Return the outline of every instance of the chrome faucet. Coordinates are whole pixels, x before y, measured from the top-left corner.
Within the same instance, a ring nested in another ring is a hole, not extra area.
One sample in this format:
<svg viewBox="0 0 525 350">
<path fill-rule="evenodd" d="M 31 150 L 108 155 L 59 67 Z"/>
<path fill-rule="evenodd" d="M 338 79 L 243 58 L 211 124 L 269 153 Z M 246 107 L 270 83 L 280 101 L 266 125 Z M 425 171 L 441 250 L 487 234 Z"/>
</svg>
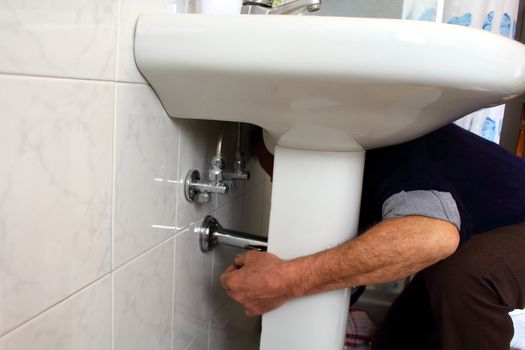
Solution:
<svg viewBox="0 0 525 350">
<path fill-rule="evenodd" d="M 300 14 L 306 11 L 309 12 L 314 12 L 320 9 L 322 0 L 295 0 L 276 7 L 272 7 L 273 3 L 273 0 L 243 0 L 243 4 L 241 12 L 243 14 L 254 14 L 277 15 L 282 15 L 286 14 L 291 15 L 295 15 Z"/>
</svg>

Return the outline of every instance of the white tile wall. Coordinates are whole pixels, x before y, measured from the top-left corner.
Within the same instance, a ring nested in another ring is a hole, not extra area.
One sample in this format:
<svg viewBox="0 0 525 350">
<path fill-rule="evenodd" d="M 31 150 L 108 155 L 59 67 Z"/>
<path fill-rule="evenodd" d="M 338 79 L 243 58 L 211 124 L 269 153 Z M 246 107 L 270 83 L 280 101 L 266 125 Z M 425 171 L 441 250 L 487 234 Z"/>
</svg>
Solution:
<svg viewBox="0 0 525 350">
<path fill-rule="evenodd" d="M 175 247 L 175 286 L 174 311 L 173 344 L 173 349 L 183 349 L 193 342 L 210 319 L 212 291 L 212 254 L 204 254 L 200 252 L 198 244 L 198 238 L 193 230 L 192 226 L 177 236 Z"/>
<path fill-rule="evenodd" d="M 238 304 L 232 301 L 225 303 L 211 321 L 210 326 L 210 335 L 209 339 L 210 349 L 246 350 L 257 350 L 259 347 L 259 336 L 261 324 L 261 318 L 249 318 L 245 316 L 243 308 Z"/>
<path fill-rule="evenodd" d="M 209 324 L 208 322 L 204 328 L 203 328 L 198 336 L 186 349 L 187 350 L 208 350 L 209 338 Z M 210 348 L 213 349 L 215 348 Z"/>
<path fill-rule="evenodd" d="M 171 350 L 172 334 L 173 283 L 174 239 L 172 238 L 117 270 L 113 274 L 113 307 L 114 331 L 114 350 Z"/>
<path fill-rule="evenodd" d="M 104 80 L 113 80 L 115 76 L 115 62 L 118 7 L 118 0 L 1 0 L 0 5 L 0 72 L 4 73 Z"/>
<path fill-rule="evenodd" d="M 113 257 L 114 267 L 118 266 L 141 253 L 175 233 L 176 220 L 176 203 L 178 164 L 179 130 L 174 119 L 168 117 L 154 92 L 149 86 L 141 84 L 118 84 L 116 92 L 116 117 L 115 162 L 115 191 Z"/>
<path fill-rule="evenodd" d="M 0 75 L 0 141 L 0 281 L 0 335 L 92 282 L 110 270 L 111 202 L 111 180 L 113 129 L 113 112 L 114 88 L 112 83 L 84 82 L 73 80 L 50 79 Z"/>
<path fill-rule="evenodd" d="M 228 301 L 217 280 L 239 250 L 225 247 L 208 254 L 201 254 L 192 224 L 207 214 L 215 214 L 225 227 L 236 229 L 249 226 L 243 216 L 256 217 L 268 201 L 261 189 L 266 178 L 255 162 L 248 162 L 254 180 L 240 186 L 225 197 L 215 197 L 211 204 L 188 204 L 183 197 L 181 183 L 189 168 L 206 169 L 220 133 L 225 135 L 224 150 L 229 168 L 235 146 L 236 124 L 172 119 L 167 116 L 155 95 L 135 67 L 133 55 L 133 33 L 137 16 L 147 12 L 192 12 L 201 7 L 193 0 L 0 0 L 0 199 L 0 350 L 51 349 L 99 350 L 120 349 L 220 350 L 241 349 L 250 338 L 257 345 L 258 327 L 246 329 L 242 338 L 237 338 L 218 326 L 248 322 L 242 313 L 221 307 Z M 244 207 L 247 202 L 258 204 L 251 208 Z M 253 193 L 246 199 L 245 191 Z"/>
<path fill-rule="evenodd" d="M 181 131 L 180 140 L 179 177 L 181 185 L 189 170 L 196 169 L 200 171 L 202 180 L 208 178 L 206 170 L 209 166 L 211 157 L 216 153 L 216 145 L 220 132 L 221 128 L 224 123 L 198 120 L 181 120 L 177 122 Z M 177 228 L 183 228 L 188 226 L 199 218 L 215 209 L 215 200 L 209 203 L 190 203 L 185 200 L 183 187 L 179 186 L 177 197 Z"/>
<path fill-rule="evenodd" d="M 110 277 L 105 277 L 69 298 L 6 335 L 0 338 L 0 350 L 24 350 L 28 349 L 41 350 L 111 350 L 110 281 Z"/>
<path fill-rule="evenodd" d="M 213 256 L 212 290 L 211 309 L 212 314 L 215 314 L 220 307 L 227 301 L 228 297 L 223 289 L 220 285 L 219 280 L 221 274 L 228 266 L 232 264 L 232 257 L 242 252 L 243 250 L 239 248 L 220 245 L 212 252 Z M 217 210 L 215 214 L 216 218 L 222 226 L 234 230 L 241 230 L 243 218 L 242 211 L 243 213 L 243 201 L 241 197 L 225 205 Z"/>
</svg>

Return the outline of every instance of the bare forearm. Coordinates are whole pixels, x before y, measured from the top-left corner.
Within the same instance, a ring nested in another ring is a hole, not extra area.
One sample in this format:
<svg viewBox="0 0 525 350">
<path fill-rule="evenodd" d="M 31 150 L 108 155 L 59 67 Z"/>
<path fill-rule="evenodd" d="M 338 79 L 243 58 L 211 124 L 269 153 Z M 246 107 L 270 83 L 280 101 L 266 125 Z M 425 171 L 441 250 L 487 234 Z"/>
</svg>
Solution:
<svg viewBox="0 0 525 350">
<path fill-rule="evenodd" d="M 245 307 L 247 315 L 252 316 L 262 314 L 279 306 L 293 298 L 351 286 L 385 282 L 407 276 L 448 256 L 456 249 L 460 237 L 454 225 L 440 220 L 416 216 L 385 220 L 356 239 L 329 250 L 317 254 L 288 261 L 283 260 L 272 254 L 251 251 L 237 256 L 234 263 L 221 275 L 221 284 L 226 290 L 228 295 Z"/>
<path fill-rule="evenodd" d="M 447 222 L 420 216 L 409 216 L 407 217 L 385 220 L 372 228 L 358 238 L 334 248 L 317 254 L 293 260 L 287 263 L 287 269 L 292 277 L 295 296 L 308 295 L 330 290 L 368 284 L 384 283 L 408 276 L 452 254 L 456 248 L 459 240 L 459 235 L 456 227 Z"/>
</svg>

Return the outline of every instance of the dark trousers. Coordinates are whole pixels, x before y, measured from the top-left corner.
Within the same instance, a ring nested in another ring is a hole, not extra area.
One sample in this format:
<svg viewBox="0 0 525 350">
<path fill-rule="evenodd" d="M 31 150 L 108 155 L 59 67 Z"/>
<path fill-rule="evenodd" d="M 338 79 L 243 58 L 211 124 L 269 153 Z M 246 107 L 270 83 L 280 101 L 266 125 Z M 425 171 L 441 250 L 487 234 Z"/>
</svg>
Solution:
<svg viewBox="0 0 525 350">
<path fill-rule="evenodd" d="M 508 350 L 514 332 L 512 323 L 508 313 L 513 310 L 525 308 L 525 223 L 509 226 L 476 235 L 450 257 L 420 272 L 394 302 L 373 340 L 372 350 L 390 350 L 410 349 L 431 350 L 435 349 L 450 350 Z"/>
</svg>

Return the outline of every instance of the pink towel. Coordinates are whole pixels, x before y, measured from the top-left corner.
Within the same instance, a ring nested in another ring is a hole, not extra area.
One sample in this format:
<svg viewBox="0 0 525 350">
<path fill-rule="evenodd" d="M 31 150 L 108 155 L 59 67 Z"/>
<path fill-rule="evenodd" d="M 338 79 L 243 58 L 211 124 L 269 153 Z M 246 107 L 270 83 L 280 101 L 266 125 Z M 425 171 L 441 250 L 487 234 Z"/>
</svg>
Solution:
<svg viewBox="0 0 525 350">
<path fill-rule="evenodd" d="M 376 328 L 364 310 L 359 308 L 350 308 L 348 315 L 348 320 L 345 339 L 345 343 L 344 350 L 354 349 L 362 345 L 369 344 L 372 338 L 373 333 L 375 332 Z"/>
</svg>

